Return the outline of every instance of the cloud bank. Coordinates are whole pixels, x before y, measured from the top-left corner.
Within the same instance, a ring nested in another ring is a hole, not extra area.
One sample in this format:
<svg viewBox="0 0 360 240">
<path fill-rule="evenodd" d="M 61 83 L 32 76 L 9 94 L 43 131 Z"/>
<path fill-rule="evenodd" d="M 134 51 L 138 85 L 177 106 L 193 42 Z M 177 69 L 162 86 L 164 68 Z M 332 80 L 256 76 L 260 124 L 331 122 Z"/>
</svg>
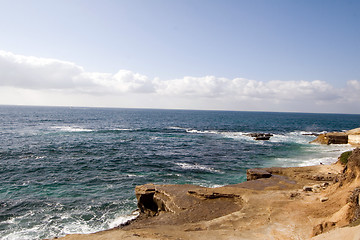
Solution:
<svg viewBox="0 0 360 240">
<path fill-rule="evenodd" d="M 197 77 L 187 76 L 182 78 L 163 80 L 159 78 L 150 78 L 144 75 L 127 70 L 119 70 L 116 74 L 95 72 L 87 72 L 84 68 L 73 63 L 59 60 L 29 56 L 17 55 L 10 52 L 0 51 L 0 88 L 8 90 L 13 89 L 22 90 L 24 102 L 27 96 L 24 91 L 31 92 L 43 93 L 55 92 L 59 102 L 69 94 L 79 94 L 84 97 L 97 96 L 98 99 L 102 98 L 102 104 L 110 106 L 111 104 L 106 104 L 106 98 L 116 106 L 127 107 L 126 102 L 121 105 L 115 105 L 117 98 L 123 100 L 127 97 L 126 101 L 133 103 L 141 100 L 153 104 L 152 107 L 183 108 L 222 109 L 233 110 L 260 110 L 293 111 L 305 111 L 298 107 L 302 104 L 304 109 L 307 103 L 315 111 L 314 105 L 325 108 L 332 112 L 338 111 L 337 109 L 331 110 L 331 106 L 343 108 L 345 106 L 350 108 L 360 101 L 360 80 L 348 80 L 341 89 L 337 88 L 324 81 L 317 80 L 311 81 L 263 81 L 240 78 L 231 79 L 212 76 Z M 78 103 L 83 105 L 77 96 Z M 128 107 L 134 107 L 130 103 Z M 145 107 L 141 104 L 137 107 Z M 358 106 L 356 111 L 360 111 Z M 45 101 L 42 105 L 46 105 Z"/>
</svg>

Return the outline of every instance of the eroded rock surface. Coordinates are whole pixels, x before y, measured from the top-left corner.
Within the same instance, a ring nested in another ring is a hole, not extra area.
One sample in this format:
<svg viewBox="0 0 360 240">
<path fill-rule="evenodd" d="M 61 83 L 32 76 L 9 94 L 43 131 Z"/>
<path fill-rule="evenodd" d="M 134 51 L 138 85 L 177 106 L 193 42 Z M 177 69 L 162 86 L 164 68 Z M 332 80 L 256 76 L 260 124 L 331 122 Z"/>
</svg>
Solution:
<svg viewBox="0 0 360 240">
<path fill-rule="evenodd" d="M 360 128 L 356 128 L 345 132 L 332 132 L 320 134 L 315 140 L 311 141 L 311 143 L 317 143 L 330 145 L 328 144 L 345 144 L 360 145 Z"/>
<path fill-rule="evenodd" d="M 63 239 L 91 239 L 200 239 L 208 240 L 213 239 L 219 240 L 224 239 L 309 239 L 313 237 L 317 239 L 347 239 L 344 234 L 354 229 L 360 234 L 360 228 L 342 228 L 346 226 L 352 226 L 360 223 L 360 206 L 359 201 L 360 187 L 360 149 L 355 149 L 349 158 L 346 167 L 340 164 L 326 165 L 298 168 L 267 168 L 263 170 L 272 175 L 242 183 L 215 188 L 207 188 L 190 185 L 160 185 L 148 184 L 136 187 L 136 194 L 141 212 L 140 217 L 130 224 L 120 228 L 89 235 L 69 235 Z M 320 238 L 325 232 L 325 238 Z M 333 234 L 326 234 L 329 230 Z"/>
<path fill-rule="evenodd" d="M 348 142 L 348 134 L 347 134 L 344 132 L 330 132 L 332 133 L 327 133 L 321 134 L 314 140 L 310 143 L 317 143 L 330 145 L 328 144 L 347 144 Z"/>
</svg>

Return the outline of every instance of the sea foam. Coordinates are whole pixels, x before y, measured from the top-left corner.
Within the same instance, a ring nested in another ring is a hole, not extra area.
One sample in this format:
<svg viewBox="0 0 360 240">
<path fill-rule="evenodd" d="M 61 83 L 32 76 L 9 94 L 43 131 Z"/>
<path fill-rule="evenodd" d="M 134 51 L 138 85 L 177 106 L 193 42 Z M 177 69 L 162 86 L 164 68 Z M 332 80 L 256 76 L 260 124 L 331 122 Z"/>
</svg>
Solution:
<svg viewBox="0 0 360 240">
<path fill-rule="evenodd" d="M 187 163 L 177 162 L 178 163 L 174 163 L 179 166 L 183 169 L 190 170 L 198 170 L 212 172 L 221 172 L 218 170 L 214 169 L 210 167 L 205 166 L 198 164 L 191 164 Z"/>
<path fill-rule="evenodd" d="M 95 130 L 90 129 L 77 126 L 56 126 L 52 127 L 52 129 L 63 132 L 92 132 Z"/>
</svg>

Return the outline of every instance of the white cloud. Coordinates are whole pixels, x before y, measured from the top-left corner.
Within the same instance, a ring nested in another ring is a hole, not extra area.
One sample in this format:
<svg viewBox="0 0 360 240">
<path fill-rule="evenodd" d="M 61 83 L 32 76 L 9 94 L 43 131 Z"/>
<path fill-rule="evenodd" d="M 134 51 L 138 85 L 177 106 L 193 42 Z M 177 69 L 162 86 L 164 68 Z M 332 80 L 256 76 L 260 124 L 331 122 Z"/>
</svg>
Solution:
<svg viewBox="0 0 360 240">
<path fill-rule="evenodd" d="M 239 110 L 300 111 L 319 111 L 316 106 L 329 109 L 336 108 L 333 112 L 339 111 L 344 107 L 357 106 L 360 99 L 360 81 L 356 80 L 347 81 L 345 87 L 337 88 L 324 81 L 317 80 L 311 81 L 261 81 L 242 78 L 229 79 L 212 76 L 196 77 L 188 76 L 176 79 L 162 80 L 158 78 L 152 79 L 144 75 L 127 70 L 119 70 L 116 74 L 95 72 L 86 72 L 83 67 L 79 66 L 74 63 L 52 59 L 18 55 L 0 50 L 0 87 L 3 94 L 11 92 L 15 95 L 20 92 L 25 96 L 21 97 L 26 104 L 37 104 L 44 105 L 48 104 L 47 98 L 54 95 L 53 103 L 57 105 L 66 104 L 70 102 L 81 105 L 88 103 L 93 106 L 100 102 L 103 106 L 120 106 L 113 104 L 121 100 L 121 107 L 155 107 L 178 108 L 229 109 Z M 0 97 L 0 104 L 11 104 L 11 94 L 5 94 L 8 98 Z M 21 99 L 17 99 L 14 103 L 18 104 Z M 33 102 L 28 101 L 30 95 Z M 57 93 L 52 95 L 50 92 Z"/>
<path fill-rule="evenodd" d="M 116 92 L 126 93 L 127 92 L 133 92 L 148 93 L 154 91 L 154 87 L 152 83 L 147 76 L 136 73 L 126 70 L 119 70 L 116 74 L 112 75 L 108 74 L 104 74 L 100 76 L 98 73 L 93 73 L 89 75 L 89 79 L 100 86 L 102 86 L 112 90 Z"/>
<path fill-rule="evenodd" d="M 48 59 L 18 55 L 13 54 L 8 52 L 0 51 L 0 85 L 5 86 L 10 86 L 33 89 L 49 89 L 47 88 L 63 89 L 75 87 L 81 83 L 76 81 L 76 76 L 83 72 L 82 68 L 72 63 L 53 59 Z"/>
<path fill-rule="evenodd" d="M 199 77 L 193 77 L 187 76 L 183 78 L 165 81 L 161 81 L 158 79 L 154 82 L 156 89 L 159 94 L 172 96 L 174 95 L 178 95 L 189 97 L 187 96 L 208 97 L 218 97 L 224 95 L 227 91 L 226 89 L 230 82 L 230 80 L 223 78 L 217 78 L 213 76 Z"/>
<path fill-rule="evenodd" d="M 153 86 L 146 76 L 126 70 L 120 70 L 117 74 L 87 72 L 81 67 L 74 63 L 62 61 L 54 59 L 42 58 L 17 55 L 8 52 L 0 51 L 0 86 L 17 87 L 27 89 L 46 89 L 76 91 L 91 93 L 110 93 L 139 92 L 149 92 L 153 91 Z"/>
<path fill-rule="evenodd" d="M 224 78 L 217 78 L 213 76 L 207 76 L 198 78 L 192 77 L 185 77 L 182 79 L 178 79 L 161 82 L 157 82 L 158 86 L 157 89 L 158 93 L 168 95 L 177 95 L 203 97 L 227 97 L 231 96 L 235 98 L 258 99 L 294 100 L 303 98 L 319 100 L 334 100 L 339 98 L 334 87 L 323 81 L 271 81 L 267 82 L 244 79 L 245 78 L 236 78 L 232 80 Z"/>
</svg>

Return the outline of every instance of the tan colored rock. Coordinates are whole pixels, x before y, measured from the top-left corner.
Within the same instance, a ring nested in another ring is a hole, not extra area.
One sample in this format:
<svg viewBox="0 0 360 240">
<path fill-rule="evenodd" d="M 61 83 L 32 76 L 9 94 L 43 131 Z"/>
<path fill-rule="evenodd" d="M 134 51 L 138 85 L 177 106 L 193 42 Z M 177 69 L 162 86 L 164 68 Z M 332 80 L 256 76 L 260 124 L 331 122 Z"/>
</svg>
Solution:
<svg viewBox="0 0 360 240">
<path fill-rule="evenodd" d="M 348 135 L 348 143 L 354 145 L 360 145 L 360 134 L 356 134 L 358 135 Z"/>
<path fill-rule="evenodd" d="M 317 143 L 330 145 L 328 144 L 347 144 L 348 142 L 348 135 L 344 132 L 330 132 L 332 133 L 327 133 L 321 134 L 314 140 L 310 143 Z"/>
<path fill-rule="evenodd" d="M 348 135 L 360 135 L 360 128 L 357 128 L 350 130 L 345 133 Z"/>
<path fill-rule="evenodd" d="M 61 238 L 65 240 L 86 240 L 96 239 L 107 240 L 128 239 L 132 240 L 157 239 L 194 239 L 205 240 L 246 239 L 250 240 L 261 239 L 293 239 L 306 240 L 316 235 L 313 239 L 356 239 L 348 236 L 359 237 L 360 228 L 342 228 L 360 220 L 360 209 L 359 205 L 360 183 L 360 149 L 355 149 L 351 155 L 345 168 L 341 164 L 312 166 L 300 168 L 270 168 L 265 170 L 273 175 L 272 176 L 242 183 L 215 188 L 207 188 L 190 185 L 157 185 L 149 184 L 137 187 L 136 192 L 142 212 L 138 218 L 130 224 L 119 228 L 88 235 L 71 235 Z M 305 193 L 301 190 L 305 185 L 317 188 L 316 184 L 321 187 L 321 197 L 319 202 L 319 194 L 311 191 Z M 329 175 L 329 172 L 339 180 L 329 185 L 330 181 L 322 180 L 316 180 L 323 177 L 313 178 L 314 175 L 318 176 Z M 327 196 L 331 196 L 326 200 Z"/>
<path fill-rule="evenodd" d="M 360 128 L 356 128 L 345 132 L 332 132 L 320 134 L 315 140 L 311 141 L 311 143 L 317 143 L 330 145 L 328 144 L 346 144 L 348 143 L 354 145 L 360 145 Z"/>
<path fill-rule="evenodd" d="M 320 202 L 324 202 L 329 200 L 329 198 L 327 197 L 322 197 L 324 198 L 320 198 Z"/>
<path fill-rule="evenodd" d="M 247 173 L 247 179 L 248 181 L 253 180 L 259 179 L 262 178 L 268 178 L 272 176 L 272 174 L 263 169 L 257 168 L 253 168 L 255 169 L 248 169 L 246 173 Z"/>
</svg>

